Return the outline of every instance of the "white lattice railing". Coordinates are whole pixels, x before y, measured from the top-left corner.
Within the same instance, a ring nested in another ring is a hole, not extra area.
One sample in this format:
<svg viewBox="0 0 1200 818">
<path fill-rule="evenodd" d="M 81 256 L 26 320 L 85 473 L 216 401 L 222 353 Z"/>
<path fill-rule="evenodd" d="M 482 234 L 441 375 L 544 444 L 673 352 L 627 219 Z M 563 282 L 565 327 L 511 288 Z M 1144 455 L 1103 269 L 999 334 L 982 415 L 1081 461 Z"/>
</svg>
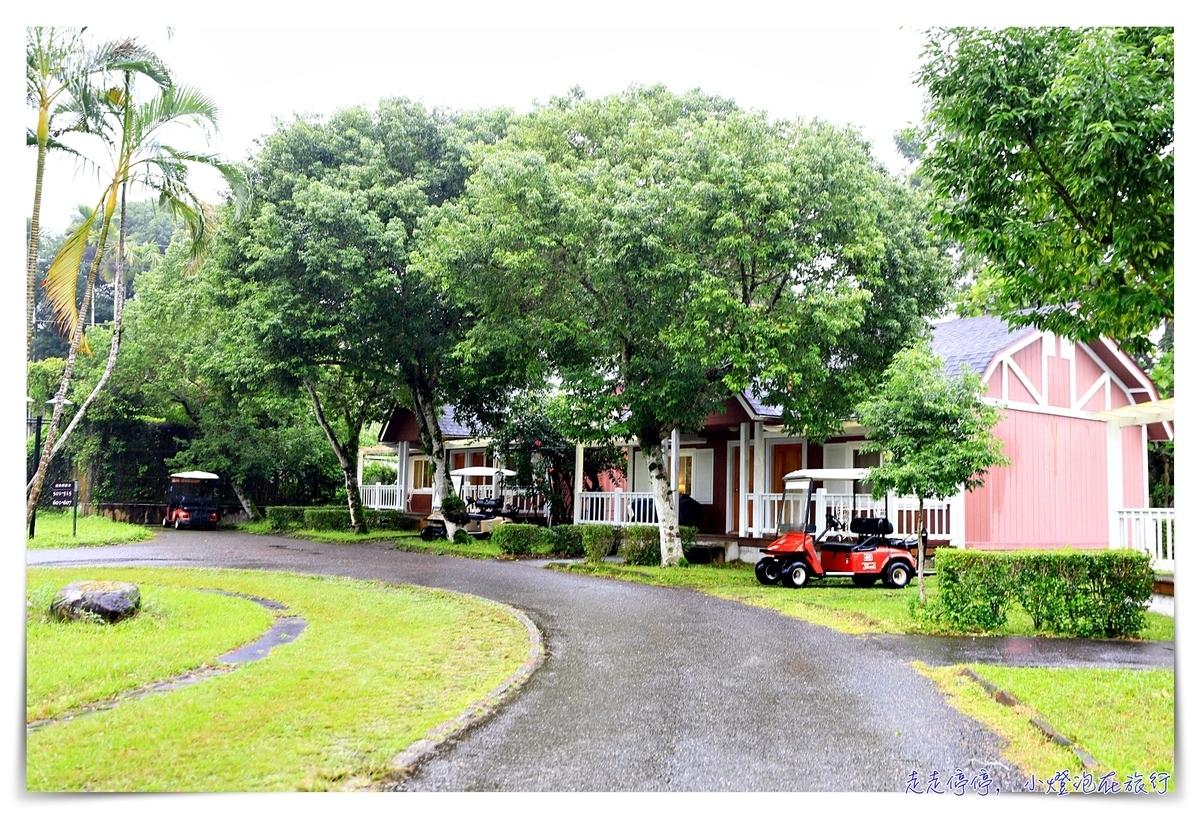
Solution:
<svg viewBox="0 0 1200 818">
<path fill-rule="evenodd" d="M 657 524 L 658 520 L 655 512 L 653 494 L 649 492 L 582 492 L 579 496 L 579 522 L 584 523 L 604 523 L 617 526 L 636 524 Z"/>
<path fill-rule="evenodd" d="M 1141 508 L 1139 509 L 1118 509 L 1119 547 L 1135 549 L 1149 554 L 1155 570 L 1174 573 L 1174 540 L 1175 508 Z"/>
<path fill-rule="evenodd" d="M 399 509 L 398 500 L 401 488 L 394 484 L 373 484 L 360 486 L 360 495 L 363 506 L 374 509 Z"/>
</svg>

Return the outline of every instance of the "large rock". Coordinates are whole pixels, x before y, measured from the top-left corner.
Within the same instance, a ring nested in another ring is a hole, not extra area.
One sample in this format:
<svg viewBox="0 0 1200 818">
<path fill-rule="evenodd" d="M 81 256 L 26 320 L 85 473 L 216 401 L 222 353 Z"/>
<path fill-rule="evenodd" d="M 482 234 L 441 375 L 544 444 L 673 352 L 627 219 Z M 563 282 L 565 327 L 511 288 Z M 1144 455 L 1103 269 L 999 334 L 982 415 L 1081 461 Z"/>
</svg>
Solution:
<svg viewBox="0 0 1200 818">
<path fill-rule="evenodd" d="M 140 610 L 140 592 L 137 586 L 130 583 L 110 581 L 80 581 L 69 585 L 60 590 L 50 605 L 50 613 L 60 620 L 78 620 L 96 616 L 111 624 L 134 615 Z"/>
</svg>

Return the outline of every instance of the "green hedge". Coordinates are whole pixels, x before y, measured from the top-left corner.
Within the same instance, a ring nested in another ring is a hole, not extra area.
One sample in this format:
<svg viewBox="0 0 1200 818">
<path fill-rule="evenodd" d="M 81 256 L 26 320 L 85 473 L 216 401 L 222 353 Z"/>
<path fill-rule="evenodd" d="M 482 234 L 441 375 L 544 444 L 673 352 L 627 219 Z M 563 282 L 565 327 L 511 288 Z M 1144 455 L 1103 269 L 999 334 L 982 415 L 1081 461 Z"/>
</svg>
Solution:
<svg viewBox="0 0 1200 818">
<path fill-rule="evenodd" d="M 343 531 L 350 528 L 350 512 L 348 506 L 327 506 L 323 507 L 309 507 L 304 510 L 303 521 L 305 529 L 335 531 Z"/>
<path fill-rule="evenodd" d="M 300 527 L 304 521 L 304 507 L 282 506 L 270 506 L 265 509 L 265 518 L 273 530 L 279 531 Z"/>
<path fill-rule="evenodd" d="M 571 524 L 564 524 L 539 529 L 539 550 L 558 557 L 569 558 L 585 557 L 582 526 Z"/>
<path fill-rule="evenodd" d="M 493 527 L 491 534 L 492 543 L 504 554 L 515 555 L 527 555 L 532 553 L 542 528 L 533 524 L 505 523 Z"/>
<path fill-rule="evenodd" d="M 661 564 L 662 556 L 659 530 L 658 526 L 644 525 L 630 525 L 622 529 L 617 553 L 630 565 L 656 566 Z"/>
<path fill-rule="evenodd" d="M 615 539 L 615 534 L 612 526 L 600 524 L 585 524 L 579 526 L 585 555 L 588 562 L 598 563 L 612 552 Z"/>
<path fill-rule="evenodd" d="M 399 531 L 407 531 L 416 529 L 418 521 L 415 517 L 408 516 L 399 510 L 381 509 L 364 509 L 364 515 L 369 528 Z"/>
<path fill-rule="evenodd" d="M 1036 628 L 1070 636 L 1101 637 L 1135 636 L 1145 625 L 1145 607 L 1152 593 L 1153 575 L 1148 554 L 1128 550 L 988 552 L 940 549 L 937 556 L 939 596 L 936 615 L 953 627 L 969 630 L 996 630 L 1005 624 L 1010 606 L 1017 603 L 1030 615 Z"/>
</svg>

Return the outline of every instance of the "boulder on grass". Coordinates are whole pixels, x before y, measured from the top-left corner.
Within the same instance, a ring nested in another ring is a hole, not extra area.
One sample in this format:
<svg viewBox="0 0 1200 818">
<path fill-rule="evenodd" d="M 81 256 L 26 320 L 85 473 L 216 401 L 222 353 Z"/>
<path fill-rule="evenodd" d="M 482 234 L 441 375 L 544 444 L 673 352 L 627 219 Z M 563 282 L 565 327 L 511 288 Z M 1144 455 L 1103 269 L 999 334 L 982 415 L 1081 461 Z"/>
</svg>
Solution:
<svg viewBox="0 0 1200 818">
<path fill-rule="evenodd" d="M 81 581 L 70 584 L 59 591 L 50 605 L 50 613 L 59 620 L 77 620 L 98 617 L 108 623 L 114 623 L 134 615 L 140 610 L 140 592 L 137 586 L 130 583 L 110 581 Z"/>
</svg>

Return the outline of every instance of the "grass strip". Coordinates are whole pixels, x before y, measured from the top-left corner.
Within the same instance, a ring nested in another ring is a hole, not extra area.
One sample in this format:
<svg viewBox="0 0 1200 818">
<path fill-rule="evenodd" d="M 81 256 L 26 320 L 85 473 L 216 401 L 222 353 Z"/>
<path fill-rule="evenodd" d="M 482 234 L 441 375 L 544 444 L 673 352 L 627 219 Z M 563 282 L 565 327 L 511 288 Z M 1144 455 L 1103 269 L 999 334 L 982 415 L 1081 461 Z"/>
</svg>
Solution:
<svg viewBox="0 0 1200 818">
<path fill-rule="evenodd" d="M 900 590 L 886 588 L 879 583 L 867 588 L 855 587 L 849 578 L 827 578 L 798 589 L 760 585 L 754 577 L 753 566 L 746 563 L 730 563 L 723 565 L 693 565 L 669 568 L 636 566 L 608 562 L 599 564 L 579 563 L 550 565 L 554 569 L 662 586 L 689 588 L 718 597 L 777 611 L 782 614 L 857 635 L 868 633 L 935 633 L 951 635 L 952 631 L 934 628 L 912 614 L 919 596 L 915 582 Z M 1028 615 L 1018 605 L 1010 613 L 1005 627 L 988 635 L 1005 636 L 1013 635 L 1026 636 L 1039 635 Z M 1174 619 L 1159 614 L 1147 613 L 1147 627 L 1139 634 L 1142 639 L 1174 641 Z M 937 593 L 937 575 L 926 577 L 927 597 L 933 600 Z"/>
<path fill-rule="evenodd" d="M 528 638 L 524 626 L 499 605 L 447 592 L 335 578 L 246 571 L 130 568 L 88 570 L 88 577 L 186 589 L 215 588 L 282 601 L 310 624 L 296 641 L 273 651 L 267 658 L 190 687 L 127 702 L 87 718 L 48 726 L 27 736 L 27 788 L 32 791 L 233 791 L 350 789 L 369 786 L 388 775 L 388 761 L 436 726 L 457 715 L 506 679 L 527 658 Z"/>
<path fill-rule="evenodd" d="M 114 521 L 102 516 L 76 516 L 76 534 L 72 535 L 72 515 L 70 511 L 49 511 L 38 509 L 35 527 L 35 537 L 27 539 L 27 549 L 44 549 L 127 544 L 152 539 L 155 531 L 150 527 Z"/>
</svg>

